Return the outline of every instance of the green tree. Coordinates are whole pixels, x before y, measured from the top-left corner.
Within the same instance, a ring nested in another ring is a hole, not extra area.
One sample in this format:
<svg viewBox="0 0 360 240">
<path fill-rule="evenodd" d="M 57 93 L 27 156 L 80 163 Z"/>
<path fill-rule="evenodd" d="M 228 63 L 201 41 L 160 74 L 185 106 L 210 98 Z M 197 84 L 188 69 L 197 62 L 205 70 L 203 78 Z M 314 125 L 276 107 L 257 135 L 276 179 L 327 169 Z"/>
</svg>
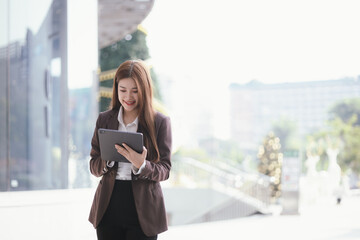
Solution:
<svg viewBox="0 0 360 240">
<path fill-rule="evenodd" d="M 360 176 L 360 120 L 359 122 L 360 114 L 360 98 L 350 99 L 338 102 L 329 110 L 329 120 L 326 128 L 311 135 L 318 143 L 323 145 L 323 149 L 330 147 L 337 148 L 339 149 L 338 162 L 343 171 L 350 169 Z M 324 170 L 326 167 L 326 159 L 327 157 L 325 151 L 322 151 L 321 158 L 321 165 Z"/>
<path fill-rule="evenodd" d="M 105 71 L 115 69 L 123 62 L 130 59 L 138 59 L 145 60 L 149 58 L 149 53 L 146 41 L 146 35 L 143 31 L 137 30 L 131 34 L 128 34 L 125 38 L 111 45 L 104 48 L 100 49 L 99 59 L 101 71 Z"/>
<path fill-rule="evenodd" d="M 343 170 L 350 168 L 351 169 L 358 174 L 360 174 L 360 98 L 353 98 L 337 102 L 329 111 L 330 121 L 329 125 L 330 127 L 331 135 L 339 138 L 343 144 L 343 147 L 339 154 L 338 159 L 339 163 Z"/>
<path fill-rule="evenodd" d="M 360 125 L 360 98 L 351 98 L 353 99 L 348 99 L 337 102 L 330 110 L 329 112 L 329 116 L 330 120 L 334 120 L 338 117 L 344 122 L 349 122 L 349 120 L 354 116 L 352 115 L 356 115 L 357 119 L 355 123 L 355 125 Z"/>
<path fill-rule="evenodd" d="M 346 123 L 342 119 L 338 118 L 335 119 L 329 123 L 331 128 L 331 135 L 339 138 L 343 144 L 338 157 L 338 161 L 343 171 L 350 169 L 354 171 L 355 173 L 360 174 L 360 125 L 358 125 L 358 119 L 355 113 Z"/>
<path fill-rule="evenodd" d="M 283 151 L 289 150 L 298 149 L 300 144 L 297 140 L 297 129 L 296 123 L 284 117 L 282 117 L 277 121 L 272 124 L 272 130 L 276 136 L 278 136 L 281 142 L 281 147 Z"/>
</svg>

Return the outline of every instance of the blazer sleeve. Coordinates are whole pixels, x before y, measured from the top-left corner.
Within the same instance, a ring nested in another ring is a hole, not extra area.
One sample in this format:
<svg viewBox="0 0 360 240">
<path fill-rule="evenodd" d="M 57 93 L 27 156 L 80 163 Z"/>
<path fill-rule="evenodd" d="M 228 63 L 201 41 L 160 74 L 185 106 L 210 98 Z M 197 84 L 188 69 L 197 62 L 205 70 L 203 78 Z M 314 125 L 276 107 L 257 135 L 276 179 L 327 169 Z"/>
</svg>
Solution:
<svg viewBox="0 0 360 240">
<path fill-rule="evenodd" d="M 170 119 L 169 117 L 164 117 L 159 125 L 159 129 L 157 137 L 157 142 L 159 150 L 160 157 L 159 162 L 155 163 L 147 160 L 144 168 L 139 175 L 140 178 L 157 182 L 167 180 L 169 177 L 171 166 L 171 155 L 172 139 Z"/>
<path fill-rule="evenodd" d="M 100 114 L 97 120 L 96 125 L 93 136 L 91 142 L 91 147 L 90 158 L 91 156 L 90 163 L 90 173 L 97 177 L 101 177 L 103 175 L 108 172 L 108 168 L 106 162 L 101 159 L 100 155 L 100 151 L 98 134 L 98 130 L 100 127 L 101 118 L 101 114 Z"/>
</svg>

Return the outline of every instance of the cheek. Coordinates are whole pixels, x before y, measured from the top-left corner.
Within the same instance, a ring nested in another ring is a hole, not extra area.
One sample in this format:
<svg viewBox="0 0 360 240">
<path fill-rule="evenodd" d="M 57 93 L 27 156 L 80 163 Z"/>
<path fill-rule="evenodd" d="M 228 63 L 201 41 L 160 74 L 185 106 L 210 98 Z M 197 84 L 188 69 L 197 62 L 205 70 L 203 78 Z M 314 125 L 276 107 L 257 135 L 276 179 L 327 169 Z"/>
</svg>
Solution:
<svg viewBox="0 0 360 240">
<path fill-rule="evenodd" d="M 118 96 L 119 101 L 121 102 L 125 97 L 126 96 L 122 93 L 119 93 Z"/>
</svg>

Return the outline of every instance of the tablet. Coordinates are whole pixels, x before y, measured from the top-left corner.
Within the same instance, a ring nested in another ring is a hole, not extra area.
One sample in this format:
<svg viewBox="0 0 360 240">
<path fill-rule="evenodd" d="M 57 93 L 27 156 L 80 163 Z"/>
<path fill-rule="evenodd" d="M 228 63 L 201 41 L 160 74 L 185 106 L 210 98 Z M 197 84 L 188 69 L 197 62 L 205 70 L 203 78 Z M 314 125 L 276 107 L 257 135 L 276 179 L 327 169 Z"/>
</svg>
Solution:
<svg viewBox="0 0 360 240">
<path fill-rule="evenodd" d="M 142 153 L 143 149 L 143 134 L 136 132 L 127 132 L 115 130 L 99 128 L 98 132 L 100 147 L 101 158 L 106 161 L 129 162 L 125 157 L 118 153 L 115 147 L 115 143 L 121 146 L 122 143 L 125 143 L 134 150 L 139 153 Z"/>
</svg>

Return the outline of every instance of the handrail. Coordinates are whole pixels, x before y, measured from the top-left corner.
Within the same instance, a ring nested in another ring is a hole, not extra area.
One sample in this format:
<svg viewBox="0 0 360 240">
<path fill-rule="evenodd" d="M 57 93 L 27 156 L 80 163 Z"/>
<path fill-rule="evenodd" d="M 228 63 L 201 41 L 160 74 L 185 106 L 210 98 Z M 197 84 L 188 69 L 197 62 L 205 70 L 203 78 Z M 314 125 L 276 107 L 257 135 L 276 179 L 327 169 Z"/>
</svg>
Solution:
<svg viewBox="0 0 360 240">
<path fill-rule="evenodd" d="M 190 178 L 199 185 L 215 188 L 215 186 L 220 184 L 223 189 L 229 189 L 233 192 L 241 194 L 246 197 L 253 198 L 262 203 L 265 207 L 270 205 L 270 186 L 271 180 L 268 176 L 258 173 L 251 173 L 238 169 L 233 168 L 228 166 L 224 163 L 218 166 L 205 163 L 189 157 L 182 157 L 173 161 L 173 172 L 176 174 L 182 174 Z"/>
</svg>

